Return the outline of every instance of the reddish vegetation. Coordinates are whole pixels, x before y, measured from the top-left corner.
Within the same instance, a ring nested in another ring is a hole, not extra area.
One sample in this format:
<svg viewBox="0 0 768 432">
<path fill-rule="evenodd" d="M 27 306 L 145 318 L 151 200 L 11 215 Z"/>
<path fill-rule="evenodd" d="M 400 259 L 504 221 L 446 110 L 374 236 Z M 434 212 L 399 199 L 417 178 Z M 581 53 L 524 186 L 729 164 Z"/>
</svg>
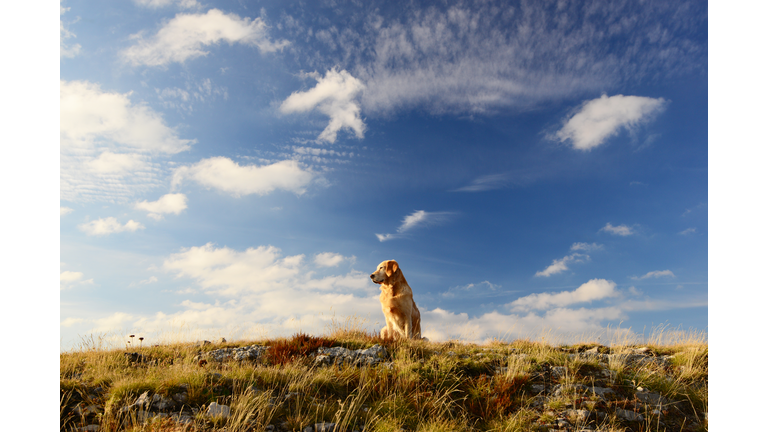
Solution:
<svg viewBox="0 0 768 432">
<path fill-rule="evenodd" d="M 331 347 L 334 341 L 325 338 L 309 336 L 303 333 L 297 333 L 291 339 L 285 340 L 278 340 L 273 343 L 265 353 L 265 358 L 268 363 L 274 365 L 284 365 L 293 361 L 298 358 L 306 356 L 320 347 Z"/>
<path fill-rule="evenodd" d="M 515 394 L 521 392 L 528 379 L 527 377 L 517 377 L 511 381 L 502 376 L 495 376 L 491 378 L 487 375 L 482 375 L 476 378 L 471 378 L 466 392 L 468 396 L 464 401 L 464 405 L 469 413 L 481 418 L 489 418 L 500 413 L 508 413 L 512 411 L 516 402 Z M 517 401 L 519 404 L 519 397 Z"/>
</svg>

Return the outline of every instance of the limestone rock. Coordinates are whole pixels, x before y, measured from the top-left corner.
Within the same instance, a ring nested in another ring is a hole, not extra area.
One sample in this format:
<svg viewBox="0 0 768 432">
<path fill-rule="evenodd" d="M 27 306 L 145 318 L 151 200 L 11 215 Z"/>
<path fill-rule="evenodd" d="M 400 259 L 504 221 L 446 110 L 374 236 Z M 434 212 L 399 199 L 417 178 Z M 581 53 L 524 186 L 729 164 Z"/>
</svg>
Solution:
<svg viewBox="0 0 768 432">
<path fill-rule="evenodd" d="M 228 418 L 230 415 L 230 407 L 226 405 L 222 405 L 215 403 L 217 402 L 212 402 L 208 407 L 207 412 L 206 410 L 206 415 L 213 417 L 219 417 Z"/>
</svg>

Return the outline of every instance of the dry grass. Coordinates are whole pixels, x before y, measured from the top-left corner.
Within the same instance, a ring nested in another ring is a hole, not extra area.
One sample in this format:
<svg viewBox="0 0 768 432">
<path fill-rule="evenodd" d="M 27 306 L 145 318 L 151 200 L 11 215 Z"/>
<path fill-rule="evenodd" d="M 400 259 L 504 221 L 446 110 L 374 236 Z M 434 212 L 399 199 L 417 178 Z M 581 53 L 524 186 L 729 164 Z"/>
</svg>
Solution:
<svg viewBox="0 0 768 432">
<path fill-rule="evenodd" d="M 468 431 L 472 430 L 519 431 L 556 429 L 556 419 L 571 416 L 572 423 L 588 422 L 601 430 L 684 431 L 707 430 L 708 390 L 708 347 L 705 333 L 654 328 L 644 345 L 652 356 L 671 356 L 669 361 L 640 364 L 630 361 L 639 341 L 627 338 L 627 332 L 613 330 L 614 340 L 603 335 L 610 345 L 600 345 L 594 336 L 572 345 L 553 344 L 540 340 L 493 341 L 482 346 L 458 341 L 440 343 L 421 341 L 383 340 L 376 335 L 360 330 L 358 318 L 334 321 L 323 338 L 299 333 L 292 338 L 255 340 L 205 346 L 176 342 L 141 348 L 144 361 L 132 362 L 125 349 L 110 349 L 97 337 L 88 338 L 77 351 L 60 354 L 60 430 L 73 430 L 97 423 L 102 431 L 198 431 L 221 430 L 233 431 L 300 430 L 315 423 L 332 422 L 345 430 L 372 431 Z M 342 346 L 352 349 L 366 348 L 376 343 L 384 345 L 391 355 L 389 367 L 315 366 L 308 356 L 320 346 Z M 196 357 L 201 352 L 256 343 L 270 347 L 259 364 L 250 362 L 200 363 Z M 185 396 L 184 403 L 154 418 L 139 410 L 120 412 L 145 392 L 167 398 Z M 605 400 L 578 392 L 579 385 L 613 388 L 616 396 Z M 635 395 L 638 386 L 665 397 L 658 407 L 639 403 Z M 212 402 L 231 407 L 229 418 L 213 418 L 203 414 Z M 642 413 L 643 422 L 628 422 L 616 416 L 619 408 Z M 542 399 L 539 388 L 562 385 L 561 394 Z M 593 348 L 608 357 L 607 363 L 579 354 Z M 592 413 L 588 420 L 577 420 L 572 410 L 582 409 Z"/>
</svg>

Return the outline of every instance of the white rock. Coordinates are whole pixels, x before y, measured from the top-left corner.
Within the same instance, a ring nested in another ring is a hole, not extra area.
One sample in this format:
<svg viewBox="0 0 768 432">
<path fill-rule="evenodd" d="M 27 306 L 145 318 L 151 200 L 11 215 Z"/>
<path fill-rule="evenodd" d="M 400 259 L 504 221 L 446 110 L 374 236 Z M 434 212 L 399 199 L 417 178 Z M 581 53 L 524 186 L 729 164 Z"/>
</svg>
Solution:
<svg viewBox="0 0 768 432">
<path fill-rule="evenodd" d="M 206 415 L 214 417 L 221 417 L 228 418 L 230 415 L 230 407 L 225 405 L 220 405 L 213 401 L 208 407 Z"/>
</svg>

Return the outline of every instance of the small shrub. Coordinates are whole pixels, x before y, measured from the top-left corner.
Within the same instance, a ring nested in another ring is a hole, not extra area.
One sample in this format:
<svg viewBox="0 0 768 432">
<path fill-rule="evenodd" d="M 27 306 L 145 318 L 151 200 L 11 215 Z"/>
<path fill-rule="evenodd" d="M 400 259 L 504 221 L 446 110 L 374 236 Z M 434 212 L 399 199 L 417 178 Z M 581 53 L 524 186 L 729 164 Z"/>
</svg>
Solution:
<svg viewBox="0 0 768 432">
<path fill-rule="evenodd" d="M 325 338 L 310 336 L 302 333 L 298 333 L 288 340 L 279 340 L 270 345 L 264 355 L 267 362 L 273 365 L 285 365 L 301 357 L 305 357 L 310 353 L 316 350 L 320 347 L 329 347 L 333 346 L 333 341 Z"/>
</svg>

